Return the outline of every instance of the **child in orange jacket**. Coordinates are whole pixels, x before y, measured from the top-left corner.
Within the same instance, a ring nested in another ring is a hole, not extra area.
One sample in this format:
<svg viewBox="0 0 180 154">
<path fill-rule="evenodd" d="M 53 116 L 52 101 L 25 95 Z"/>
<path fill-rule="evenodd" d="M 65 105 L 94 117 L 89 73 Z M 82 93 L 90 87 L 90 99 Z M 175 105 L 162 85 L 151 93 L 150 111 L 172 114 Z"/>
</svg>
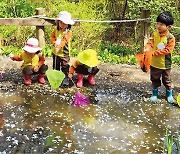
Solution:
<svg viewBox="0 0 180 154">
<path fill-rule="evenodd" d="M 145 51 L 153 51 L 153 54 L 150 69 L 150 76 L 152 84 L 152 95 L 150 99 L 151 102 L 154 103 L 157 101 L 158 93 L 158 89 L 161 85 L 161 79 L 162 77 L 162 82 L 166 89 L 166 94 L 167 102 L 171 104 L 175 103 L 172 95 L 173 93 L 173 86 L 171 78 L 171 72 L 172 58 L 171 60 L 173 50 L 175 45 L 175 39 L 174 37 L 169 31 L 174 22 L 174 20 L 170 12 L 166 11 L 158 15 L 156 27 L 157 31 L 153 33 L 145 47 Z"/>
<path fill-rule="evenodd" d="M 78 54 L 77 59 L 70 68 L 70 69 L 68 77 L 71 79 L 75 71 L 77 74 L 78 79 L 77 83 L 77 87 L 81 88 L 83 85 L 83 77 L 84 75 L 88 75 L 87 79 L 90 85 L 95 85 L 95 82 L 94 77 L 98 72 L 99 70 L 97 66 L 99 63 L 96 51 L 95 51 L 91 49 L 88 49 L 83 51 Z"/>
<path fill-rule="evenodd" d="M 64 85 L 69 85 L 68 75 L 69 71 L 70 51 L 70 41 L 72 36 L 71 25 L 75 24 L 73 23 L 75 22 L 71 19 L 71 15 L 69 12 L 65 11 L 61 11 L 59 14 L 57 19 L 56 20 L 57 26 L 53 31 L 51 37 L 51 41 L 54 47 L 53 50 L 53 69 L 60 70 L 66 75 L 66 77 L 63 82 Z"/>
<path fill-rule="evenodd" d="M 45 84 L 45 78 L 44 80 L 46 70 L 48 69 L 48 66 L 44 64 L 45 58 L 44 60 L 44 55 L 41 53 L 39 52 L 42 50 L 38 45 L 38 40 L 35 38 L 29 38 L 27 41 L 26 45 L 23 48 L 24 52 L 23 52 L 19 55 L 14 56 L 10 59 L 17 61 L 24 61 L 21 67 L 24 79 L 25 84 L 27 85 L 31 85 L 31 75 L 36 74 L 38 74 L 38 79 L 39 83 Z"/>
</svg>

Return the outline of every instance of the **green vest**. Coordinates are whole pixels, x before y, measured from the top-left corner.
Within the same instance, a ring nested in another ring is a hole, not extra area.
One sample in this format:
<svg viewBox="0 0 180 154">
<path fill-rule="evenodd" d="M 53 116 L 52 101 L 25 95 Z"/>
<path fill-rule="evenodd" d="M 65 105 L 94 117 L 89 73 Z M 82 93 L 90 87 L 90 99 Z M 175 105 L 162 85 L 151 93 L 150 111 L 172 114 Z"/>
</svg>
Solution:
<svg viewBox="0 0 180 154">
<path fill-rule="evenodd" d="M 70 40 L 67 44 L 66 43 L 64 47 L 60 49 L 58 53 L 55 52 L 55 46 L 53 49 L 53 53 L 58 56 L 61 57 L 69 57 L 70 55 Z M 62 32 L 58 31 L 56 27 L 55 32 L 56 40 L 59 39 L 63 40 L 63 39 L 67 33 L 69 31 Z"/>
<path fill-rule="evenodd" d="M 167 55 L 157 55 L 159 56 L 154 55 L 152 58 L 151 66 L 156 67 L 154 68 L 165 69 L 170 69 L 171 67 L 172 61 L 171 56 L 172 58 L 172 52 Z M 160 37 L 158 32 L 154 32 L 154 43 L 153 50 L 158 50 L 157 46 L 159 43 L 163 43 L 166 46 L 168 42 L 172 37 L 173 39 L 173 35 L 169 33 L 167 36 Z"/>
</svg>

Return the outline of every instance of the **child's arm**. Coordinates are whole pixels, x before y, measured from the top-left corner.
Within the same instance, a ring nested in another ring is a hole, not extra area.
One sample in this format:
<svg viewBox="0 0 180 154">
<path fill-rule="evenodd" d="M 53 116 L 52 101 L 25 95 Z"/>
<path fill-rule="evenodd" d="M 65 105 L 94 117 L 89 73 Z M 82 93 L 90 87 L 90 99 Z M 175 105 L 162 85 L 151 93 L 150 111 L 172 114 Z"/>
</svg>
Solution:
<svg viewBox="0 0 180 154">
<path fill-rule="evenodd" d="M 55 30 L 54 30 L 51 35 L 51 41 L 53 45 L 55 44 L 56 40 Z"/>
<path fill-rule="evenodd" d="M 64 37 L 61 42 L 57 47 L 58 49 L 59 47 L 59 49 L 64 47 L 66 43 L 67 44 L 68 43 L 72 36 L 72 31 L 69 31 Z"/>
<path fill-rule="evenodd" d="M 40 68 L 44 63 L 45 59 L 43 54 L 41 54 L 39 58 L 39 61 L 37 65 L 35 66 L 34 67 L 34 71 L 37 72 L 38 72 L 38 71 Z"/>
<path fill-rule="evenodd" d="M 145 47 L 144 51 L 148 51 L 152 49 L 154 44 L 154 34 L 152 34 L 151 37 L 150 37 L 148 42 L 145 46 Z"/>
<path fill-rule="evenodd" d="M 167 43 L 165 48 L 161 50 L 156 50 L 154 51 L 154 55 L 157 55 L 155 56 L 160 55 L 167 55 L 172 52 L 175 46 L 175 38 L 173 37 L 167 42 L 169 43 Z"/>
<path fill-rule="evenodd" d="M 72 78 L 73 75 L 76 67 L 79 65 L 78 61 L 76 61 L 72 64 L 74 65 L 71 65 L 70 69 L 69 67 L 69 72 L 68 77 L 71 78 Z"/>
<path fill-rule="evenodd" d="M 10 58 L 14 61 L 22 61 L 23 59 L 22 58 L 22 54 L 18 55 L 16 55 Z"/>
<path fill-rule="evenodd" d="M 39 65 L 39 69 L 44 63 L 45 59 L 43 54 L 41 54 L 40 58 L 39 56 L 39 61 L 37 65 L 38 67 Z"/>
</svg>

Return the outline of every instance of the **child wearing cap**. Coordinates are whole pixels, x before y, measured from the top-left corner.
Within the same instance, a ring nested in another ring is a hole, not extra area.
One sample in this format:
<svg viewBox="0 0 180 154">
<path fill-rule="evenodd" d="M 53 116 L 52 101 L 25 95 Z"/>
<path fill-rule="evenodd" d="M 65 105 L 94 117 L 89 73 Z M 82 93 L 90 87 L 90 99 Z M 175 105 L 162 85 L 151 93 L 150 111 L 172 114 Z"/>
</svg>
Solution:
<svg viewBox="0 0 180 154">
<path fill-rule="evenodd" d="M 16 55 L 10 58 L 13 60 L 18 61 L 24 61 L 21 67 L 24 79 L 25 84 L 27 85 L 31 85 L 31 75 L 36 74 L 38 74 L 38 79 L 39 83 L 45 84 L 45 78 L 44 80 L 46 70 L 48 69 L 48 66 L 44 64 L 45 58 L 44 60 L 44 56 L 41 52 L 42 49 L 38 46 L 38 40 L 35 38 L 29 38 L 27 41 L 26 45 L 22 48 L 25 51 L 20 54 L 21 55 Z"/>
<path fill-rule="evenodd" d="M 83 51 L 78 54 L 77 59 L 70 68 L 70 69 L 68 77 L 71 78 L 73 77 L 74 71 L 77 73 L 77 77 L 78 79 L 77 83 L 77 87 L 81 88 L 83 85 L 83 77 L 84 75 L 88 75 L 87 79 L 90 85 L 95 85 L 95 82 L 94 77 L 98 72 L 99 70 L 97 66 L 99 63 L 96 51 L 95 51 L 91 49 L 88 49 Z"/>
<path fill-rule="evenodd" d="M 152 84 L 152 95 L 150 99 L 151 102 L 154 103 L 157 101 L 158 93 L 158 89 L 161 85 L 161 80 L 166 89 L 166 98 L 168 103 L 173 104 L 174 102 L 173 95 L 172 97 L 173 91 L 173 86 L 171 78 L 171 72 L 172 58 L 171 60 L 173 50 L 175 45 L 175 39 L 174 37 L 169 31 L 174 22 L 174 20 L 171 13 L 167 11 L 165 11 L 158 15 L 157 20 L 156 27 L 157 31 L 152 34 L 148 43 L 146 44 L 145 49 L 146 52 L 153 51 L 152 62 L 151 61 L 150 72 L 150 76 Z"/>
<path fill-rule="evenodd" d="M 57 27 L 53 30 L 51 37 L 51 41 L 54 47 L 53 50 L 53 69 L 60 70 L 66 75 L 66 77 L 63 82 L 64 85 L 69 85 L 68 75 L 69 71 L 69 67 L 70 55 L 70 41 L 72 36 L 71 25 L 75 24 L 73 23 L 75 22 L 71 19 L 71 15 L 69 12 L 65 11 L 61 11 L 58 16 L 56 20 Z"/>
</svg>

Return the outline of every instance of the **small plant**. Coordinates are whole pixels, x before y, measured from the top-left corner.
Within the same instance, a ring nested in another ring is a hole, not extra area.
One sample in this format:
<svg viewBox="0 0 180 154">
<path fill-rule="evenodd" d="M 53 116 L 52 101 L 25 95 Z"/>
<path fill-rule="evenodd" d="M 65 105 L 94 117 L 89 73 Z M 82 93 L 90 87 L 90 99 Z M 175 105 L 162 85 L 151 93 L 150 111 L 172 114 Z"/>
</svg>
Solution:
<svg viewBox="0 0 180 154">
<path fill-rule="evenodd" d="M 168 129 L 166 129 L 165 142 L 165 147 L 164 152 L 168 154 L 172 154 L 175 153 L 179 154 L 180 150 L 179 143 L 179 138 L 174 136 L 171 134 L 169 134 Z"/>
<path fill-rule="evenodd" d="M 168 154 L 172 154 L 172 150 L 174 142 L 173 140 L 173 136 L 168 134 L 168 130 L 166 130 L 166 135 L 165 140 L 166 138 L 166 144 L 167 152 Z"/>
</svg>

